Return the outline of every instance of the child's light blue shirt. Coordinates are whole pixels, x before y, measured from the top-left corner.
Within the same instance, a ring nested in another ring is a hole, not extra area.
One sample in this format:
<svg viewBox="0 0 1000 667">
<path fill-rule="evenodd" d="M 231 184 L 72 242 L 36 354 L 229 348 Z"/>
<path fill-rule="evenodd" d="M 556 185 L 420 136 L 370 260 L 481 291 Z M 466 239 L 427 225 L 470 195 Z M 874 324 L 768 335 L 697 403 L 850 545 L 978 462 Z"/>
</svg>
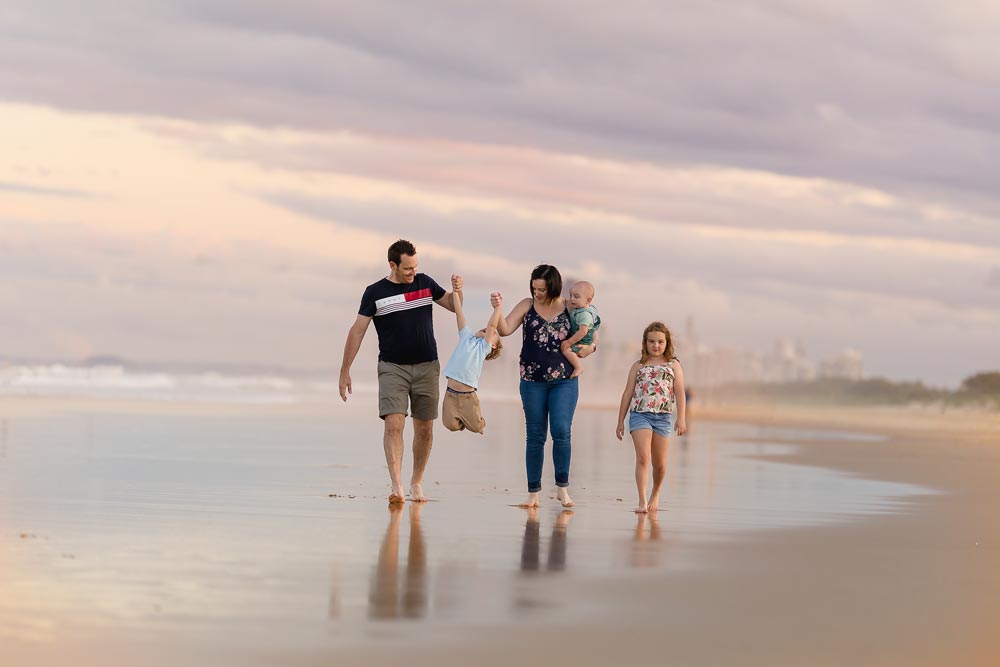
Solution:
<svg viewBox="0 0 1000 667">
<path fill-rule="evenodd" d="M 447 363 L 444 372 L 445 378 L 450 378 L 477 389 L 485 357 L 492 351 L 492 346 L 483 338 L 478 337 L 467 325 L 459 331 L 459 341 Z"/>
</svg>

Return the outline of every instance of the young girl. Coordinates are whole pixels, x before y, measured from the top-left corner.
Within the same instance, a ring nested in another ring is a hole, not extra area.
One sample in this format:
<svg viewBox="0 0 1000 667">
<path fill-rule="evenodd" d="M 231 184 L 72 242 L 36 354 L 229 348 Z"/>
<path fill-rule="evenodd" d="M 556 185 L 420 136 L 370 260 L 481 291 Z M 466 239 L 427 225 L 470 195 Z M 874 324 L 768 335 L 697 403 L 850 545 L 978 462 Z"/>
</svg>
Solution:
<svg viewBox="0 0 1000 667">
<path fill-rule="evenodd" d="M 677 435 L 683 435 L 686 431 L 684 383 L 682 369 L 674 354 L 670 331 L 662 322 L 653 322 L 643 331 L 641 359 L 631 366 L 620 404 L 616 433 L 619 442 L 623 437 L 626 412 L 630 410 L 629 429 L 636 453 L 635 476 L 639 500 L 636 513 L 644 513 L 657 510 L 660 491 L 665 477 L 668 439 L 676 421 Z M 647 502 L 646 495 L 651 457 L 653 465 L 653 488 Z"/>
</svg>

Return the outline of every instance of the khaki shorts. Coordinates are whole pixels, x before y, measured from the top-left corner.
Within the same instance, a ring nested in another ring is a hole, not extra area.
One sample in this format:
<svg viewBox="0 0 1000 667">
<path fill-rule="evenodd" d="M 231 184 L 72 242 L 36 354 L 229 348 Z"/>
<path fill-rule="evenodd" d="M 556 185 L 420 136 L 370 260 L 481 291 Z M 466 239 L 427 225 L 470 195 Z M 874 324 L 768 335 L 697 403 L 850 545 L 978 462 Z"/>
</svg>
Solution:
<svg viewBox="0 0 1000 667">
<path fill-rule="evenodd" d="M 442 410 L 442 420 L 446 428 L 451 431 L 460 431 L 466 429 L 472 432 L 483 434 L 487 421 L 483 418 L 477 392 L 459 393 L 446 390 Z"/>
<path fill-rule="evenodd" d="M 436 360 L 412 365 L 401 365 L 382 361 L 378 361 L 379 415 L 383 418 L 390 414 L 407 414 L 408 405 L 412 410 L 412 418 L 420 420 L 435 420 L 438 416 L 440 363 Z"/>
</svg>

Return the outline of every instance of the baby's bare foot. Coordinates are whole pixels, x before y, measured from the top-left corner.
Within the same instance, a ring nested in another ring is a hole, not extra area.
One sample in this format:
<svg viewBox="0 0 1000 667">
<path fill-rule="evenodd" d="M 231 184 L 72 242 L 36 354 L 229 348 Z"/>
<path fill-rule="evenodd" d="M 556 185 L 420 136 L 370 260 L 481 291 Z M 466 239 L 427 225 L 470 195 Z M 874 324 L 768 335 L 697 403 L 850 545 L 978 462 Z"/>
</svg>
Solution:
<svg viewBox="0 0 1000 667">
<path fill-rule="evenodd" d="M 578 369 L 574 369 L 570 377 L 570 379 L 575 378 L 581 375 L 582 374 L 584 369 L 580 368 Z"/>
</svg>

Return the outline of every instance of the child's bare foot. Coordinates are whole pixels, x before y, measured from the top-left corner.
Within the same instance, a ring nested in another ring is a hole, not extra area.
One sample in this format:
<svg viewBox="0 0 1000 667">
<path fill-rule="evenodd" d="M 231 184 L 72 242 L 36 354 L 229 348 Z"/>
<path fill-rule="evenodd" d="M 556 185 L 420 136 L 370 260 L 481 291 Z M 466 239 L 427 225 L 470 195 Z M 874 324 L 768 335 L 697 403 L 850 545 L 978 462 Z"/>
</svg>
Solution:
<svg viewBox="0 0 1000 667">
<path fill-rule="evenodd" d="M 424 495 L 422 489 L 422 484 L 418 482 L 411 484 L 410 493 L 411 499 L 415 502 L 420 503 L 427 502 L 428 499 Z"/>
<path fill-rule="evenodd" d="M 571 374 L 570 379 L 576 378 L 582 374 L 584 369 L 582 368 L 576 368 Z"/>
<path fill-rule="evenodd" d="M 538 498 L 539 494 L 537 491 L 533 493 L 529 493 L 528 498 L 523 502 L 518 505 L 518 507 L 527 509 L 534 508 L 538 508 L 539 506 Z"/>
<path fill-rule="evenodd" d="M 650 496 L 648 503 L 647 503 L 649 511 L 658 511 L 658 495 Z"/>
<path fill-rule="evenodd" d="M 564 487 L 559 487 L 557 493 L 557 498 L 563 507 L 571 507 L 575 506 L 575 502 L 571 498 L 568 492 L 568 488 Z"/>
</svg>

